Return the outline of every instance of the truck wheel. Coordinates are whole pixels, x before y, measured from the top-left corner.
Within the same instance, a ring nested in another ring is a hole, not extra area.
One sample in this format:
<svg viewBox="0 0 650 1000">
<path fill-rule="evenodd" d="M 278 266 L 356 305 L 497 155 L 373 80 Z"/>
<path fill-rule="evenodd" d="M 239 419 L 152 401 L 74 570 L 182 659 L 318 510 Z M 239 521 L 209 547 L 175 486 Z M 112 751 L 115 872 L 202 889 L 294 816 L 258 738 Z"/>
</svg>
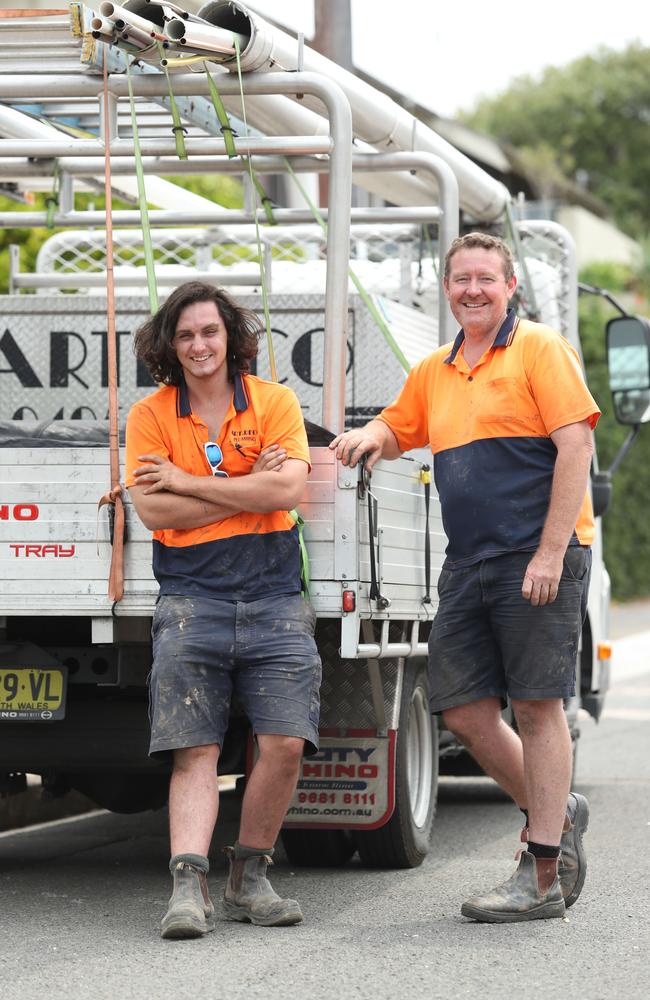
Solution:
<svg viewBox="0 0 650 1000">
<path fill-rule="evenodd" d="M 436 807 L 439 765 L 437 720 L 429 712 L 428 681 L 426 665 L 410 668 L 407 663 L 402 691 L 396 753 L 395 794 L 395 809 L 389 821 L 377 830 L 355 831 L 354 836 L 361 860 L 367 866 L 385 868 L 412 868 L 420 865 L 428 853 Z"/>
<path fill-rule="evenodd" d="M 286 829 L 281 831 L 282 843 L 289 862 L 296 867 L 336 867 L 345 865 L 355 852 L 356 846 L 349 831 L 336 829 L 330 830 Z"/>
</svg>

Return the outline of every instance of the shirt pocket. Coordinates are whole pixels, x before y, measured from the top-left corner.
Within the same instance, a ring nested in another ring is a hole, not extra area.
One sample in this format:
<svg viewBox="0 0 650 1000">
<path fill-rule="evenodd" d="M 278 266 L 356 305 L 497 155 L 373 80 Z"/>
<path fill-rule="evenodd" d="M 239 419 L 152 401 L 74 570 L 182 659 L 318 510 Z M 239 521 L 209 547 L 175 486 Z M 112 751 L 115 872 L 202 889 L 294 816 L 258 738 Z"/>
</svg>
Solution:
<svg viewBox="0 0 650 1000">
<path fill-rule="evenodd" d="M 518 384 L 519 380 L 514 377 L 500 377 L 486 382 L 482 390 L 477 418 L 479 422 L 485 423 L 489 422 L 493 423 L 517 419 L 519 409 L 518 404 L 519 389 Z"/>
</svg>

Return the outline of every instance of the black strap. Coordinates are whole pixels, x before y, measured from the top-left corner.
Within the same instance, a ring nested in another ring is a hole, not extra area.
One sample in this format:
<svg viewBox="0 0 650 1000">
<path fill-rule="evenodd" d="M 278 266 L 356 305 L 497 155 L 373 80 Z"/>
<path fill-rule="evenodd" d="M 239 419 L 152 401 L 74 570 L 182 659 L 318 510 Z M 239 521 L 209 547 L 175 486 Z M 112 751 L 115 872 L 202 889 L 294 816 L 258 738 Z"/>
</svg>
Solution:
<svg viewBox="0 0 650 1000">
<path fill-rule="evenodd" d="M 425 604 L 431 604 L 430 588 L 431 574 L 431 556 L 429 526 L 430 495 L 431 473 L 429 464 L 423 464 L 421 468 L 421 479 L 424 485 L 425 513 L 425 543 L 424 547 L 425 563 L 425 593 L 421 603 Z"/>
<path fill-rule="evenodd" d="M 375 549 L 375 532 L 374 519 L 373 498 L 370 489 L 367 489 L 368 509 L 369 544 L 370 554 L 370 564 L 371 582 L 369 594 L 370 600 L 375 600 L 379 608 L 383 610 L 390 605 L 390 601 L 381 594 L 377 577 L 377 559 Z M 368 485 L 370 477 L 363 469 Z"/>
</svg>

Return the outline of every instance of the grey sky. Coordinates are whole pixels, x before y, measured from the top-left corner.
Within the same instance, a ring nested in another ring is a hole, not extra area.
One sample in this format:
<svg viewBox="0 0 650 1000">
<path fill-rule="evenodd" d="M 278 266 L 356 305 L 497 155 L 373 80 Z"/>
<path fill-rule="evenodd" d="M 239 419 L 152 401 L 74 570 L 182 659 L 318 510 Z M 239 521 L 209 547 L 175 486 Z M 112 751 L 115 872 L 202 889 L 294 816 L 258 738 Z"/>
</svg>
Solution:
<svg viewBox="0 0 650 1000">
<path fill-rule="evenodd" d="M 646 1 L 633 0 L 546 0 L 541 4 L 514 4 L 508 0 L 463 0 L 463 4 L 439 4 L 431 0 L 352 0 L 353 32 L 353 55 L 357 66 L 431 107 L 438 114 L 451 115 L 459 108 L 469 108 L 483 94 L 490 95 L 505 89 L 512 78 L 525 73 L 538 74 L 546 65 L 562 65 L 603 45 L 620 50 L 636 38 L 650 47 L 650 19 Z M 311 36 L 313 30 L 313 0 L 252 0 L 253 7 Z"/>
<path fill-rule="evenodd" d="M 357 66 L 443 115 L 451 116 L 458 108 L 469 109 L 481 95 L 493 95 L 505 89 L 514 77 L 524 74 L 539 75 L 546 65 L 560 66 L 604 46 L 620 50 L 635 39 L 650 47 L 650 19 L 646 0 L 545 0 L 540 4 L 514 4 L 509 0 L 463 0 L 462 4 L 449 2 L 445 5 L 429 0 L 351 0 L 353 25 L 353 56 Z M 313 0 L 250 0 L 252 8 L 311 38 L 314 28 Z M 0 7 L 63 7 L 68 0 L 0 0 Z M 197 10 L 201 0 L 188 0 L 187 9 Z"/>
</svg>

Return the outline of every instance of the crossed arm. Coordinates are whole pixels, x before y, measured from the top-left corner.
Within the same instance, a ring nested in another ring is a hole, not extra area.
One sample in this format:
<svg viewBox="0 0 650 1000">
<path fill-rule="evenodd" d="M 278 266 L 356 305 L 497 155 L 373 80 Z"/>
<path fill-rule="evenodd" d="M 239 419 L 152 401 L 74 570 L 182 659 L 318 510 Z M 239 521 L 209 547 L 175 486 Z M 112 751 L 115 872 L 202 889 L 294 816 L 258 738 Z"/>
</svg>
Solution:
<svg viewBox="0 0 650 1000">
<path fill-rule="evenodd" d="M 194 476 L 158 455 L 139 455 L 140 466 L 134 472 L 136 482 L 129 491 L 138 515 L 148 530 L 175 529 L 188 529 L 202 527 L 244 511 L 261 513 L 279 510 L 290 510 L 297 504 L 303 494 L 308 472 L 307 464 L 299 459 L 288 459 L 282 449 L 272 446 L 264 450 L 249 475 L 231 478 L 208 476 Z"/>
</svg>

